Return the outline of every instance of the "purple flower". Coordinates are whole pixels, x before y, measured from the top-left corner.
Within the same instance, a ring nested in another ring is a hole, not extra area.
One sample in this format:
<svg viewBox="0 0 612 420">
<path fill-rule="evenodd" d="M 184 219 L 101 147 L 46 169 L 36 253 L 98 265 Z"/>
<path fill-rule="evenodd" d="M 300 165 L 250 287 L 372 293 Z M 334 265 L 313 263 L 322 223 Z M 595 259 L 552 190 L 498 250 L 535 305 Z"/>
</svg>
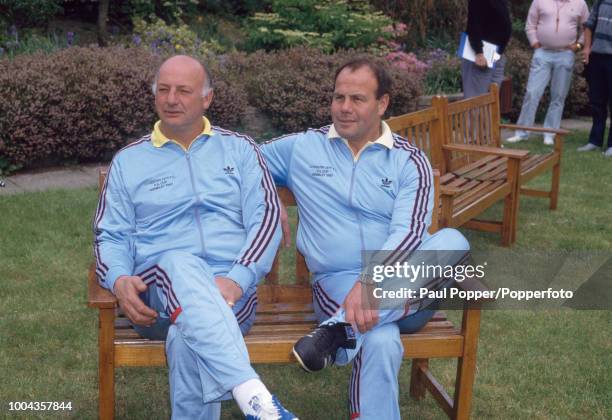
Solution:
<svg viewBox="0 0 612 420">
<path fill-rule="evenodd" d="M 0 47 L 0 56 L 1 58 L 4 54 L 4 50 L 5 52 L 4 48 Z"/>
<path fill-rule="evenodd" d="M 68 33 L 67 31 L 66 38 L 68 46 L 72 46 L 73 45 L 74 37 L 75 36 L 74 32 L 70 31 Z"/>
<path fill-rule="evenodd" d="M 140 36 L 138 35 L 133 35 L 132 40 L 133 43 L 138 46 L 141 45 L 141 41 L 142 41 Z"/>
<path fill-rule="evenodd" d="M 18 33 L 17 30 L 16 26 L 14 24 L 10 26 L 8 32 L 9 36 L 14 36 L 16 37 Z"/>
</svg>

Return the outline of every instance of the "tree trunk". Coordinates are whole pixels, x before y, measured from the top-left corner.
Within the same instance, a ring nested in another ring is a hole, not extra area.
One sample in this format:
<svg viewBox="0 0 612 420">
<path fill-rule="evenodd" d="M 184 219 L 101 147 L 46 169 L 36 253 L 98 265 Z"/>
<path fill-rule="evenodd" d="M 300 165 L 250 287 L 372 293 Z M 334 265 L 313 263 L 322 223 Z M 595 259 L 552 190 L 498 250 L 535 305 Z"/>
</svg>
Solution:
<svg viewBox="0 0 612 420">
<path fill-rule="evenodd" d="M 98 18 L 97 22 L 98 32 L 98 42 L 99 46 L 103 47 L 108 44 L 108 38 L 107 23 L 109 7 L 109 0 L 99 0 L 98 11 Z"/>
</svg>

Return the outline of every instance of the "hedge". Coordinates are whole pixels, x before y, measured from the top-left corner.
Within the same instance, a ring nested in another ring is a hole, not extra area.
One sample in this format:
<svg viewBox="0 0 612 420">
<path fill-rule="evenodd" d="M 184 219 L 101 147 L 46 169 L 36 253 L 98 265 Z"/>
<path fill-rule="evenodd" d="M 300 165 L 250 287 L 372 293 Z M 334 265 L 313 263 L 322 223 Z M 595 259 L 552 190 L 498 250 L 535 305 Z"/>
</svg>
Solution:
<svg viewBox="0 0 612 420">
<path fill-rule="evenodd" d="M 70 161 L 83 161 L 108 158 L 127 143 L 149 132 L 156 119 L 153 98 L 150 88 L 154 73 L 161 59 L 142 49 L 128 49 L 119 47 L 101 48 L 81 48 L 73 47 L 50 54 L 21 55 L 12 60 L 0 60 L 0 123 L 0 170 L 7 167 L 32 167 Z M 237 127 L 247 103 L 246 95 L 240 87 L 232 85 L 223 80 L 222 74 L 214 74 L 216 99 L 210 110 L 211 119 L 219 126 Z"/>
<path fill-rule="evenodd" d="M 40 166 L 58 163 L 108 159 L 125 144 L 149 132 L 156 118 L 150 85 L 155 71 L 162 59 L 145 50 L 117 47 L 101 48 L 93 47 L 85 48 L 73 47 L 49 54 L 20 55 L 13 60 L 0 60 L 0 94 L 4 100 L 0 104 L 0 171 L 7 168 Z M 330 123 L 329 103 L 333 89 L 333 76 L 337 67 L 355 53 L 347 51 L 329 56 L 315 49 L 296 48 L 272 53 L 258 52 L 249 56 L 237 53 L 208 60 L 215 88 L 215 99 L 208 114 L 213 124 L 235 130 L 239 129 L 249 104 L 270 117 L 278 130 L 285 132 L 297 131 Z M 389 116 L 414 111 L 421 91 L 421 76 L 404 70 L 390 68 L 394 84 Z"/>
<path fill-rule="evenodd" d="M 301 131 L 309 127 L 317 127 L 330 123 L 329 107 L 333 91 L 334 75 L 337 68 L 351 57 L 357 55 L 356 51 L 344 51 L 331 55 L 326 54 L 316 49 L 297 47 L 292 49 L 267 53 L 260 51 L 250 55 L 236 54 L 227 57 L 224 66 L 231 79 L 244 81 L 249 97 L 249 102 L 270 118 L 275 127 L 283 132 Z M 388 66 L 393 82 L 391 104 L 387 115 L 398 115 L 416 110 L 417 100 L 422 90 L 422 81 L 420 75 Z"/>
</svg>

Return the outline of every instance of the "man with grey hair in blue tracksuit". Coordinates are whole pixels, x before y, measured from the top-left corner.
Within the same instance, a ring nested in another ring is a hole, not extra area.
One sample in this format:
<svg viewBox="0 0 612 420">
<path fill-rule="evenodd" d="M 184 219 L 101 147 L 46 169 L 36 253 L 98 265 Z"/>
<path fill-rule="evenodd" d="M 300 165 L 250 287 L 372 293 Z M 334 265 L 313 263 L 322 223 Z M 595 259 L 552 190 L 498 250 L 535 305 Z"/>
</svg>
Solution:
<svg viewBox="0 0 612 420">
<path fill-rule="evenodd" d="M 297 237 L 297 247 L 305 257 L 313 282 L 313 300 L 316 314 L 321 324 L 315 331 L 299 340 L 294 347 L 294 355 L 306 371 L 319 370 L 332 363 L 343 364 L 354 362 L 349 388 L 350 419 L 399 419 L 398 378 L 403 349 L 399 332 L 414 332 L 426 324 L 435 311 L 426 302 L 408 299 L 397 308 L 385 309 L 364 304 L 362 269 L 362 252 L 370 250 L 384 254 L 386 263 L 391 264 L 411 258 L 416 250 L 435 254 L 437 250 L 446 250 L 441 260 L 452 265 L 462 263 L 470 247 L 459 231 L 446 228 L 430 236 L 427 231 L 431 221 L 434 194 L 432 169 L 425 155 L 407 140 L 392 133 L 382 119 L 390 100 L 390 78 L 384 68 L 369 60 L 357 58 L 341 67 L 336 74 L 334 91 L 331 106 L 332 125 L 278 138 L 263 145 L 262 151 L 276 184 L 288 186 L 295 196 L 300 216 Z M 418 286 L 433 289 L 449 286 L 451 279 L 424 278 L 417 281 Z"/>
<path fill-rule="evenodd" d="M 156 109 L 160 119 L 151 133 L 121 149 L 112 160 L 94 220 L 96 271 L 100 284 L 115 294 L 121 307 L 140 334 L 147 338 L 165 339 L 169 371 L 172 419 L 214 419 L 220 417 L 220 400 L 233 396 L 247 419 L 295 419 L 269 392 L 251 366 L 243 336 L 252 324 L 255 314 L 257 282 L 270 270 L 280 239 L 279 205 L 273 181 L 255 143 L 247 137 L 213 126 L 203 115 L 212 102 L 213 94 L 210 78 L 205 66 L 189 56 L 175 56 L 165 61 L 157 73 L 153 87 Z"/>
</svg>

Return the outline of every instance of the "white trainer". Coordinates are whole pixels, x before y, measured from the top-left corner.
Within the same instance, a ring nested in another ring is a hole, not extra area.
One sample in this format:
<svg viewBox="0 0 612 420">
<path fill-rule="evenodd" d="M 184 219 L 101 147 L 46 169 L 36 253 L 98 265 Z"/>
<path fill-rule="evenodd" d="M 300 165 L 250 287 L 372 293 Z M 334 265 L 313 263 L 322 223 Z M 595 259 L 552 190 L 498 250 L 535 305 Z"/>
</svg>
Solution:
<svg viewBox="0 0 612 420">
<path fill-rule="evenodd" d="M 612 158 L 612 147 L 609 147 L 604 154 L 604 157 L 608 158 Z"/>
<path fill-rule="evenodd" d="M 543 140 L 544 145 L 549 145 L 547 146 L 554 145 L 554 136 L 552 135 L 548 135 L 548 134 L 544 136 L 544 142 Z"/>
<path fill-rule="evenodd" d="M 518 135 L 513 135 L 515 136 L 510 137 L 505 140 L 505 142 L 510 143 L 517 143 L 519 142 L 527 139 L 527 137 Z"/>
<path fill-rule="evenodd" d="M 591 143 L 587 143 L 587 144 L 576 149 L 579 152 L 585 152 L 594 151 L 599 149 L 599 147 Z"/>
</svg>

